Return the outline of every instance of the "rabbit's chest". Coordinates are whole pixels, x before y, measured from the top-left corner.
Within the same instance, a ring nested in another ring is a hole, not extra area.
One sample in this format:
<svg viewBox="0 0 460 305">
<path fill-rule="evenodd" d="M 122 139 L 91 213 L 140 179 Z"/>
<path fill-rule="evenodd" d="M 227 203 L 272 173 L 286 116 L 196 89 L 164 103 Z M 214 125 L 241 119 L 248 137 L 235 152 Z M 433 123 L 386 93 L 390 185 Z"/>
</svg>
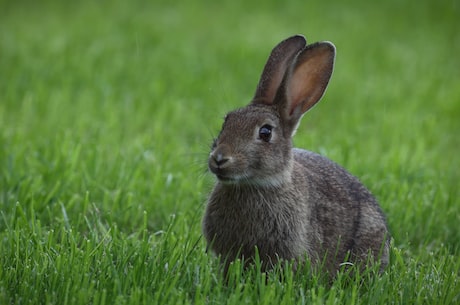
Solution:
<svg viewBox="0 0 460 305">
<path fill-rule="evenodd" d="M 214 246 L 218 247 L 217 252 L 221 253 L 230 252 L 237 247 L 244 252 L 251 253 L 256 246 L 261 254 L 273 256 L 276 255 L 287 258 L 295 257 L 298 252 L 303 250 L 298 247 L 303 244 L 304 235 L 301 218 L 304 216 L 287 206 L 283 206 L 283 202 L 275 195 L 260 197 L 252 196 L 248 197 L 240 196 L 235 198 L 235 201 L 230 201 L 228 196 L 219 196 L 211 197 L 208 207 L 207 222 L 210 226 L 208 227 L 214 240 Z"/>
</svg>

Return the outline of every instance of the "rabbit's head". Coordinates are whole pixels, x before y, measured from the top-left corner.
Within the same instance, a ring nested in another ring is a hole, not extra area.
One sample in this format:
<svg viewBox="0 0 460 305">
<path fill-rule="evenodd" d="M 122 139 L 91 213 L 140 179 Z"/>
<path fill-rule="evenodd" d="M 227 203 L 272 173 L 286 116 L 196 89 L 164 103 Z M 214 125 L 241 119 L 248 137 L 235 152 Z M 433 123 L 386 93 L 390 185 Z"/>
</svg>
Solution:
<svg viewBox="0 0 460 305">
<path fill-rule="evenodd" d="M 335 48 L 330 42 L 323 42 L 307 45 L 304 36 L 294 36 L 283 41 L 274 48 L 266 64 L 259 82 L 254 98 L 248 106 L 228 113 L 225 119 L 221 132 L 214 142 L 208 162 L 210 169 L 222 183 L 262 185 L 279 185 L 289 180 L 292 167 L 292 138 L 303 114 L 316 104 L 324 93 L 332 73 L 335 54 Z"/>
</svg>

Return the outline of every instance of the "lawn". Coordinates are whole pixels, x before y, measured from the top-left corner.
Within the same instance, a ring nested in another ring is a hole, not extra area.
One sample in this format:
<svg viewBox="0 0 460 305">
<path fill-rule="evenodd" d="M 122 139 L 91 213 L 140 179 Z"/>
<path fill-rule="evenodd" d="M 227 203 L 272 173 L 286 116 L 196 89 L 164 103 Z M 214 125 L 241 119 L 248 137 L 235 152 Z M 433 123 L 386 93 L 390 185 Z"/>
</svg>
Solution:
<svg viewBox="0 0 460 305">
<path fill-rule="evenodd" d="M 0 304 L 460 304 L 460 155 L 460 4 L 456 1 L 334 1 L 160 1 L 0 1 Z M 386 215 L 393 239 L 390 265 L 381 276 L 373 276 L 371 271 L 349 277 L 341 273 L 333 283 L 306 270 L 294 274 L 289 267 L 264 274 L 256 265 L 244 271 L 238 261 L 231 269 L 228 283 L 221 276 L 217 259 L 207 252 L 201 233 L 201 217 L 215 178 L 207 171 L 206 161 L 212 139 L 218 133 L 225 112 L 244 105 L 251 99 L 265 60 L 274 44 L 297 32 L 305 35 L 308 41 L 330 40 L 338 47 L 335 71 L 323 100 L 305 116 L 295 138 L 295 145 L 326 155 L 359 177 L 378 199 Z"/>
</svg>

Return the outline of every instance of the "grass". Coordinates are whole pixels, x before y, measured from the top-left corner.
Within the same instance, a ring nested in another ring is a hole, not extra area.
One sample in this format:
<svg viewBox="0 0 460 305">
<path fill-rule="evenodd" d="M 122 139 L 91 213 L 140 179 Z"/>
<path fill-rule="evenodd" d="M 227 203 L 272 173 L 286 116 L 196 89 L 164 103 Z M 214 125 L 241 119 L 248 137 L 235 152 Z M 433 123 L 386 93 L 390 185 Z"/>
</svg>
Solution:
<svg viewBox="0 0 460 305">
<path fill-rule="evenodd" d="M 459 152 L 460 142 L 460 89 L 458 78 L 460 43 L 460 7 L 456 1 L 388 1 L 376 4 L 358 0 L 351 3 L 316 1 L 230 1 L 221 3 L 210 1 L 174 3 L 166 1 L 81 1 L 72 3 L 53 1 L 2 1 L 0 10 L 0 304 L 422 304 L 454 304 L 460 302 L 460 229 Z M 295 144 L 326 155 L 359 176 L 378 198 L 386 215 L 394 239 L 390 266 L 382 276 L 372 277 L 372 272 L 351 277 L 341 273 L 333 284 L 310 272 L 291 274 L 289 266 L 264 275 L 256 266 L 243 272 L 239 262 L 232 266 L 230 284 L 223 283 L 216 258 L 206 253 L 199 223 L 214 178 L 206 172 L 206 157 L 212 136 L 218 132 L 224 113 L 249 102 L 268 52 L 277 42 L 294 33 L 304 33 L 309 41 L 328 40 L 335 42 L 338 54 L 334 75 L 323 101 L 305 117 L 296 135 Z"/>
</svg>

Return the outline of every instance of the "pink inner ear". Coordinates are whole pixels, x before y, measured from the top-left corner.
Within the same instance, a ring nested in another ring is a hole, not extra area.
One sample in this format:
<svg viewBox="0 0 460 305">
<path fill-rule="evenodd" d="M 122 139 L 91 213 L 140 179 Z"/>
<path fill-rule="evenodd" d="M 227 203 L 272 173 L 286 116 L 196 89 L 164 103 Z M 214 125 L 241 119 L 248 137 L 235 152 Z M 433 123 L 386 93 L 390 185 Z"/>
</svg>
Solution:
<svg viewBox="0 0 460 305">
<path fill-rule="evenodd" d="M 332 72 L 334 54 L 330 52 L 330 49 L 320 47 L 315 49 L 310 50 L 300 56 L 288 82 L 288 98 L 290 105 L 290 115 L 291 115 L 298 111 L 302 114 L 307 111 L 317 103 L 324 93 Z"/>
<path fill-rule="evenodd" d="M 291 114 L 296 108 L 301 107 L 303 113 L 313 106 L 311 103 L 312 97 L 315 93 L 317 91 L 317 87 L 312 84 L 316 83 L 313 78 L 315 77 L 307 67 L 304 68 L 300 67 L 295 71 L 291 81 L 289 91 L 292 104 L 291 105 Z M 304 62 L 303 66 L 307 66 Z"/>
</svg>

